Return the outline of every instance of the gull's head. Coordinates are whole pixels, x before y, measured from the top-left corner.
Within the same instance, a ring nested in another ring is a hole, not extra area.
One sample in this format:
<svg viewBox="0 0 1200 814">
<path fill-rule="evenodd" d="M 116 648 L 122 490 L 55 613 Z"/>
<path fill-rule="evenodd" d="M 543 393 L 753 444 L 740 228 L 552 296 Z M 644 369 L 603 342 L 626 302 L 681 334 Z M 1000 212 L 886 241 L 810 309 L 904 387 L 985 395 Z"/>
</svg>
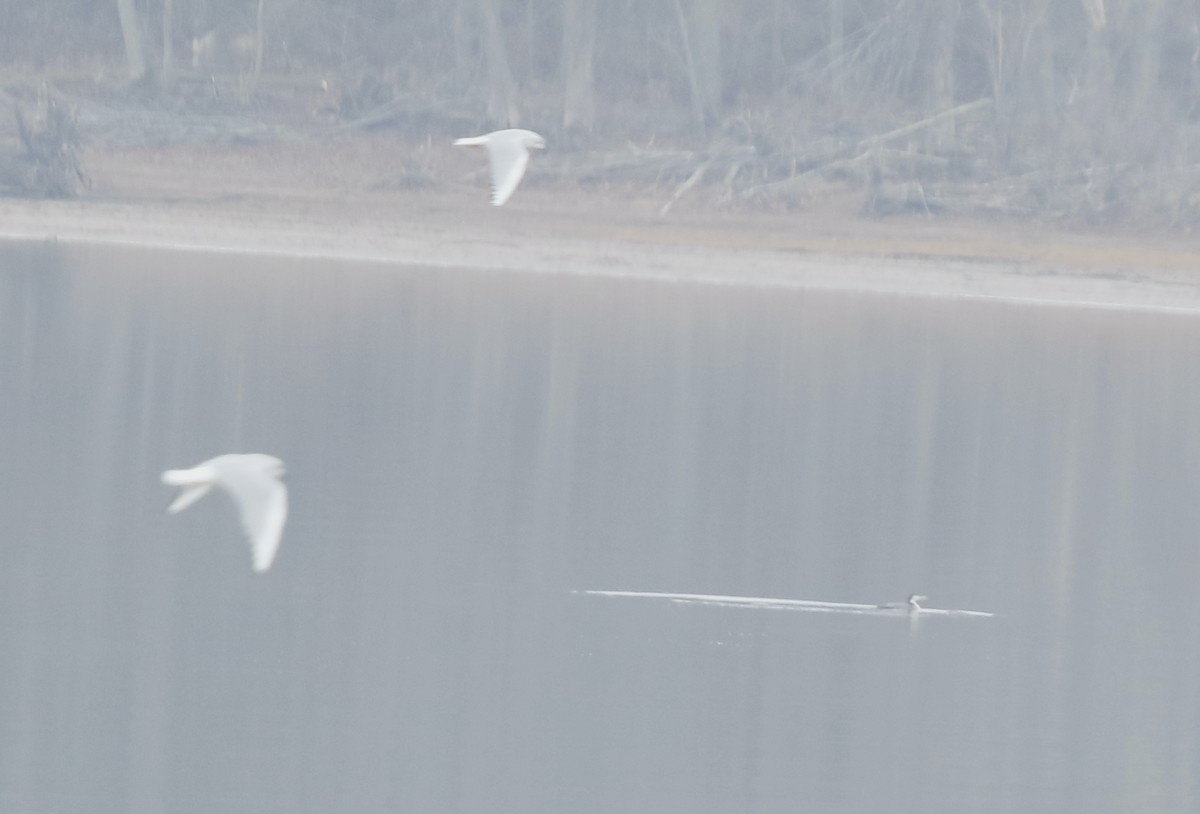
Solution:
<svg viewBox="0 0 1200 814">
<path fill-rule="evenodd" d="M 908 604 L 911 610 L 920 610 L 921 608 L 919 602 L 928 600 L 928 596 L 917 594 L 911 594 L 908 599 Z"/>
<path fill-rule="evenodd" d="M 522 142 L 527 149 L 545 149 L 545 139 L 540 135 L 531 131 L 526 131 L 526 135 L 523 136 Z"/>
</svg>

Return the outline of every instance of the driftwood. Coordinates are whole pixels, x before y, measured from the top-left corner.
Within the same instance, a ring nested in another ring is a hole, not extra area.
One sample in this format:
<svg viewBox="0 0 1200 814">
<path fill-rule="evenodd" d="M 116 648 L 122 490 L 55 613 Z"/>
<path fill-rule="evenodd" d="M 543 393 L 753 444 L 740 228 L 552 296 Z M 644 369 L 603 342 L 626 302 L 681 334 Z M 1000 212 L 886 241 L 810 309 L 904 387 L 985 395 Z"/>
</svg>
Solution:
<svg viewBox="0 0 1200 814">
<path fill-rule="evenodd" d="M 977 116 L 991 105 L 986 99 L 962 105 L 908 125 L 839 144 L 817 144 L 809 154 L 759 147 L 752 143 L 718 146 L 705 150 L 654 149 L 629 145 L 626 150 L 587 154 L 558 162 L 540 161 L 536 172 L 547 177 L 569 177 L 580 183 L 641 183 L 668 189 L 659 213 L 667 216 L 688 198 L 704 195 L 708 205 L 794 207 L 828 193 L 831 184 L 847 184 L 863 192 L 862 215 L 877 218 L 900 213 L 923 214 L 953 213 L 981 216 L 1033 217 L 1074 222 L 1106 223 L 1129 219 L 1134 212 L 1176 226 L 1200 224 L 1200 164 L 1185 166 L 1168 175 L 1146 172 L 1146 168 L 1128 163 L 1031 170 L 1017 175 L 1000 175 L 988 152 L 989 142 L 967 133 L 946 146 L 894 147 L 895 142 L 956 117 Z"/>
<path fill-rule="evenodd" d="M 791 201 L 799 190 L 816 180 L 842 177 L 868 184 L 881 206 L 893 195 L 884 193 L 889 188 L 912 190 L 904 196 L 919 201 L 919 209 L 932 210 L 924 176 L 934 177 L 947 174 L 953 162 L 945 155 L 893 149 L 888 144 L 956 118 L 979 113 L 991 106 L 991 99 L 980 99 L 886 132 L 865 136 L 847 143 L 843 141 L 814 145 L 809 155 L 779 149 L 749 134 L 750 143 L 717 146 L 706 150 L 679 150 L 640 148 L 632 144 L 627 151 L 591 155 L 586 164 L 571 162 L 569 170 L 576 180 L 586 183 L 635 182 L 672 185 L 673 190 L 659 211 L 668 215 L 680 201 L 702 189 L 716 189 L 718 203 Z"/>
<path fill-rule="evenodd" d="M 702 180 L 706 172 L 713 165 L 711 160 L 700 165 L 684 183 L 677 188 L 673 196 L 660 210 L 660 214 L 666 215 L 674 204 L 676 202 L 692 188 Z"/>
<path fill-rule="evenodd" d="M 741 191 L 740 198 L 751 199 L 769 192 L 777 193 L 804 182 L 814 176 L 829 173 L 872 163 L 906 161 L 921 163 L 948 163 L 944 157 L 886 150 L 882 146 L 889 142 L 929 128 L 960 116 L 985 109 L 991 105 L 991 99 L 981 99 L 944 111 L 917 122 L 880 134 L 860 139 L 852 145 L 813 163 L 804 171 L 791 177 L 768 181 Z"/>
<path fill-rule="evenodd" d="M 332 130 L 341 133 L 390 127 L 405 129 L 417 129 L 433 121 L 469 119 L 467 115 L 457 110 L 455 104 L 450 101 L 421 95 L 410 95 L 391 99 L 370 105 L 350 106 L 344 100 L 338 115 L 344 120 Z"/>
<path fill-rule="evenodd" d="M 992 103 L 991 98 L 982 98 L 939 113 L 922 120 L 888 132 L 859 141 L 857 147 L 864 148 L 879 144 L 920 131 L 941 123 L 972 112 L 990 107 Z"/>
</svg>

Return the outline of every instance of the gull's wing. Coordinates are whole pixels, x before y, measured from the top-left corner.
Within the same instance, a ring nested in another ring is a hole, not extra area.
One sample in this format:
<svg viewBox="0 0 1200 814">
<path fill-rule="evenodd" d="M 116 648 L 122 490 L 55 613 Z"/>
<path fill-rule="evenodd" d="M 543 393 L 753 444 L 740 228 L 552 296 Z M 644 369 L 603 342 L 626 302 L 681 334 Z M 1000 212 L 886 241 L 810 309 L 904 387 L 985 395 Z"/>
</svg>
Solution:
<svg viewBox="0 0 1200 814">
<path fill-rule="evenodd" d="M 286 521 L 288 500 L 286 487 L 282 482 L 276 481 L 272 483 L 264 502 L 252 509 L 246 505 L 240 506 L 243 526 L 251 541 L 253 569 L 257 572 L 263 572 L 270 568 L 280 545 L 283 528 Z"/>
<path fill-rule="evenodd" d="M 233 457 L 222 466 L 220 483 L 237 505 L 243 529 L 249 540 L 252 550 L 253 568 L 257 573 L 270 568 L 279 546 L 287 514 L 287 489 L 279 479 L 283 471 L 282 462 L 270 456 L 254 454 Z"/>
<path fill-rule="evenodd" d="M 181 511 L 194 503 L 206 495 L 213 487 L 213 483 L 205 483 L 196 485 L 184 486 L 182 491 L 168 507 L 167 511 L 172 514 Z"/>
<path fill-rule="evenodd" d="M 509 199 L 522 179 L 529 161 L 529 151 L 520 139 L 515 137 L 497 138 L 492 137 L 486 142 L 490 163 L 493 188 L 492 205 L 501 206 Z"/>
<path fill-rule="evenodd" d="M 163 482 L 167 484 L 182 487 L 182 491 L 166 510 L 170 513 L 176 513 L 188 507 L 206 495 L 214 487 L 216 473 L 204 463 L 194 468 L 185 470 L 166 470 L 161 477 Z"/>
</svg>

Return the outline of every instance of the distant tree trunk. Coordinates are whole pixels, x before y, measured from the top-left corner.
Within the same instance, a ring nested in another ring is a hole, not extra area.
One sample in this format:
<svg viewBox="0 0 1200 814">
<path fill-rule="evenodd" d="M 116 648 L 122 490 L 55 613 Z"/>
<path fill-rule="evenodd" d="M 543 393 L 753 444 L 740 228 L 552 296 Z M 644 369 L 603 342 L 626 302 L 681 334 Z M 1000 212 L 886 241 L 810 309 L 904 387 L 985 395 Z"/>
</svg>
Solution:
<svg viewBox="0 0 1200 814">
<path fill-rule="evenodd" d="M 519 114 L 516 103 L 516 90 L 507 55 L 499 20 L 493 0 L 479 0 L 484 26 L 484 43 L 487 59 L 487 116 L 492 122 L 509 127 L 516 126 L 519 122 Z"/>
<path fill-rule="evenodd" d="M 706 137 L 709 124 L 717 119 L 721 105 L 723 71 L 721 58 L 720 37 L 721 31 L 720 24 L 721 0 L 692 0 L 689 4 L 692 13 L 686 14 L 679 0 L 674 3 L 679 23 L 685 67 L 690 85 L 693 123 L 700 138 Z"/>
<path fill-rule="evenodd" d="M 832 69 L 830 73 L 831 89 L 840 106 L 844 101 L 845 76 L 844 49 L 844 0 L 831 0 L 829 8 L 830 18 L 830 64 Z"/>
<path fill-rule="evenodd" d="M 174 39 L 173 35 L 174 21 L 174 0 L 163 0 L 163 18 L 162 22 L 163 42 L 163 54 L 160 78 L 163 85 L 167 85 L 173 80 L 174 68 Z"/>
<path fill-rule="evenodd" d="M 706 123 L 716 121 L 721 110 L 724 70 L 721 43 L 721 20 L 722 0 L 694 0 L 693 48 L 696 60 L 699 90 Z"/>
<path fill-rule="evenodd" d="M 596 17 L 596 0 L 565 0 L 563 23 L 564 102 L 563 115 L 563 128 L 591 134 L 593 130 L 595 111 L 593 59 L 594 55 Z"/>
<path fill-rule="evenodd" d="M 471 15 L 464 9 L 471 0 L 458 0 L 455 5 L 453 17 L 454 73 L 455 87 L 460 90 L 469 87 L 471 79 L 478 61 L 473 58 L 471 46 L 470 26 L 468 20 Z"/>
<path fill-rule="evenodd" d="M 783 0 L 772 0 L 771 29 L 771 59 L 770 63 L 771 79 L 771 92 L 780 88 L 784 78 L 783 31 L 784 23 L 782 9 Z"/>
<path fill-rule="evenodd" d="M 524 41 L 525 63 L 523 70 L 524 77 L 529 78 L 535 76 L 536 55 L 537 31 L 536 20 L 538 16 L 535 7 L 535 0 L 526 0 Z"/>
<path fill-rule="evenodd" d="M 256 22 L 256 35 L 255 50 L 253 70 L 253 75 L 255 82 L 261 74 L 264 54 L 265 30 L 264 32 L 265 9 L 265 0 L 258 0 Z"/>
<path fill-rule="evenodd" d="M 1003 0 L 990 0 L 989 15 L 993 33 L 992 56 L 993 91 L 996 131 L 995 135 L 1002 164 L 1010 165 L 1018 153 L 1018 148 L 1024 140 L 1021 133 L 1033 104 L 1031 98 L 1027 100 L 1024 109 L 1018 103 L 1023 97 L 1025 71 L 1029 49 L 1022 46 L 1031 39 L 1022 25 L 1023 16 L 1021 8 L 1009 8 Z"/>
<path fill-rule="evenodd" d="M 1125 149 L 1126 157 L 1151 164 L 1160 157 L 1168 129 L 1164 114 L 1163 93 L 1159 83 L 1163 61 L 1163 39 L 1160 34 L 1166 11 L 1166 0 L 1146 0 L 1137 6 L 1136 25 L 1130 33 L 1132 47 L 1129 94 L 1122 108 L 1129 120 L 1123 129 L 1129 136 Z"/>
<path fill-rule="evenodd" d="M 953 63 L 957 18 L 960 8 L 959 0 L 942 0 L 929 4 L 933 13 L 931 42 L 930 69 L 927 78 L 926 115 L 933 115 L 954 107 L 953 80 Z M 934 144 L 935 149 L 946 149 L 954 144 L 956 120 L 951 116 L 941 124 L 929 129 L 928 133 Z"/>
<path fill-rule="evenodd" d="M 147 69 L 141 24 L 137 14 L 134 0 L 117 0 L 118 11 L 125 47 L 130 80 L 134 82 L 139 81 L 145 77 Z"/>
</svg>

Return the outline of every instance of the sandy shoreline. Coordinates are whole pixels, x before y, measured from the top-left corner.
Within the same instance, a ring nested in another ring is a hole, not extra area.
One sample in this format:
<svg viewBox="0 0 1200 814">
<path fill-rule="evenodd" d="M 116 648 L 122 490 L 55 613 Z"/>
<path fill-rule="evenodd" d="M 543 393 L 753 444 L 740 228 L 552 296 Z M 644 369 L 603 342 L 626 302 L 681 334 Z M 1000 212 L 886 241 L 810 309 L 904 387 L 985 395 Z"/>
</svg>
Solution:
<svg viewBox="0 0 1200 814">
<path fill-rule="evenodd" d="M 852 215 L 852 201 L 830 202 L 811 211 L 781 214 L 675 211 L 665 217 L 658 212 L 663 202 L 647 195 L 600 189 L 523 188 L 507 207 L 490 208 L 482 191 L 465 180 L 430 190 L 400 189 L 330 172 L 340 183 L 295 176 L 284 161 L 256 161 L 254 154 L 206 161 L 118 153 L 93 162 L 94 187 L 90 196 L 72 201 L 0 200 L 0 238 L 136 244 L 196 250 L 322 256 L 414 266 L 592 274 L 727 284 L 772 285 L 1110 307 L 1200 312 L 1200 238 L 1062 233 L 1024 224 L 947 222 L 917 216 L 872 222 Z"/>
</svg>

